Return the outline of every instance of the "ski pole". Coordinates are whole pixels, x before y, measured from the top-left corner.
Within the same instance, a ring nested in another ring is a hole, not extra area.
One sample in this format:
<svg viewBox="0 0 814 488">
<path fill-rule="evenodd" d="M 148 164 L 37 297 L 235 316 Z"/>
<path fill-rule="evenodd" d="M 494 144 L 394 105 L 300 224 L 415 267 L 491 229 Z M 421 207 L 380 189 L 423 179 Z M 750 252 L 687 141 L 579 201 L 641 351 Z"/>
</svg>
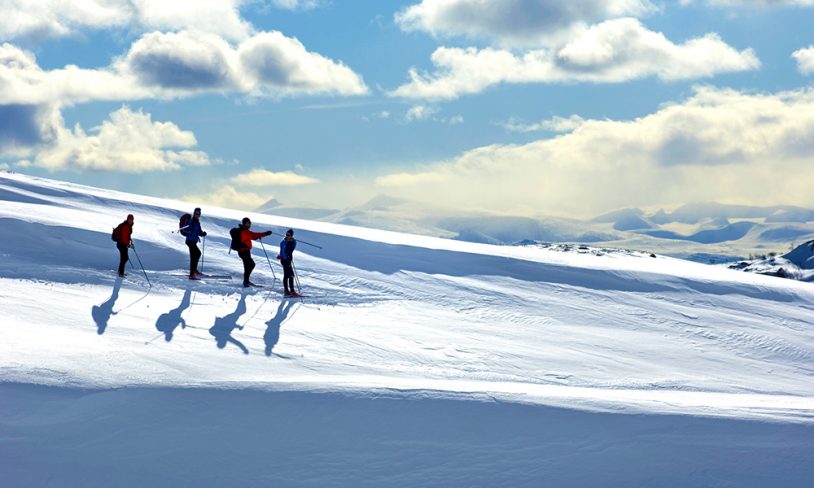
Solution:
<svg viewBox="0 0 814 488">
<path fill-rule="evenodd" d="M 135 246 L 133 246 L 133 250 L 138 260 L 144 274 L 145 278 L 147 281 L 150 288 L 152 287 L 151 283 L 148 277 L 138 254 L 136 250 Z"/>
<path fill-rule="evenodd" d="M 205 250 L 206 236 L 203 236 L 202 253 L 201 260 L 200 271 L 203 272 L 204 266 Z"/>
<path fill-rule="evenodd" d="M 301 239 L 297 239 L 295 240 L 299 243 L 302 243 L 319 249 L 323 249 L 322 247 L 314 244 L 309 243 L 305 241 L 299 240 Z"/>
<path fill-rule="evenodd" d="M 295 267 L 292 258 L 291 266 L 292 264 L 292 269 L 297 287 L 298 291 L 298 294 L 302 295 L 299 277 Z"/>
<path fill-rule="evenodd" d="M 269 258 L 261 238 L 261 239 L 258 239 L 261 244 L 261 247 L 267 260 L 270 270 L 272 271 L 274 280 L 276 281 L 276 274 L 272 266 Z"/>
</svg>

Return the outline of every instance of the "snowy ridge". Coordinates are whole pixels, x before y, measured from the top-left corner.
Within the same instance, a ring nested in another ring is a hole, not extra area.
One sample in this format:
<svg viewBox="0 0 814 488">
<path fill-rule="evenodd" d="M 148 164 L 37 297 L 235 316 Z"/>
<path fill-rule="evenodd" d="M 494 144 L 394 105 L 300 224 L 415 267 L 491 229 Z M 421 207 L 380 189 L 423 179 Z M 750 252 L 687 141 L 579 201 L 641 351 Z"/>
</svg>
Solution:
<svg viewBox="0 0 814 488">
<path fill-rule="evenodd" d="M 606 486 L 686 487 L 714 485 L 808 487 L 814 472 L 813 294 L 810 284 L 645 254 L 597 251 L 559 252 L 557 246 L 493 246 L 251 213 L 254 230 L 273 229 L 276 234 L 253 250 L 257 266 L 253 279 L 268 286 L 246 292 L 240 285 L 241 262 L 227 251 L 228 231 L 244 213 L 204 207 L 202 222 L 207 234 L 203 271 L 232 278 L 187 281 L 188 252 L 176 230 L 179 215 L 195 205 L 96 189 L 14 174 L 0 174 L 0 469 L 3 487 L 144 487 L 305 486 L 309 487 Z M 284 300 L 279 292 L 281 271 L 274 259 L 280 231 L 290 227 L 300 240 L 323 246 L 322 250 L 299 244 L 295 261 L 307 300 Z M 151 287 L 136 260 L 124 280 L 114 278 L 118 257 L 109 233 L 129 213 L 135 214 L 134 240 Z"/>
<path fill-rule="evenodd" d="M 322 251 L 300 244 L 296 264 L 309 299 L 301 302 L 284 301 L 260 246 L 253 252 L 258 265 L 254 277 L 271 287 L 244 294 L 239 286 L 239 260 L 227 252 L 228 230 L 244 213 L 205 207 L 202 222 L 209 235 L 204 258 L 205 272 L 232 274 L 233 280 L 189 283 L 183 278 L 187 252 L 175 230 L 178 215 L 192 205 L 124 194 L 6 173 L 0 177 L 0 276 L 4 323 L 0 331 L 0 369 L 4 381 L 99 388 L 127 386 L 204 386 L 273 389 L 353 391 L 397 390 L 493 397 L 504 401 L 577 407 L 591 410 L 678 413 L 809 421 L 814 420 L 814 384 L 812 380 L 814 293 L 809 284 L 743 273 L 662 257 L 566 254 L 537 248 L 476 244 L 250 213 L 255 229 L 276 231 L 265 251 L 274 258 L 280 228 L 295 227 L 299 239 L 324 246 Z M 134 239 L 153 287 L 150 291 L 140 269 L 131 269 L 123 283 L 113 278 L 117 256 L 108 231 L 132 211 L 136 216 Z"/>
</svg>

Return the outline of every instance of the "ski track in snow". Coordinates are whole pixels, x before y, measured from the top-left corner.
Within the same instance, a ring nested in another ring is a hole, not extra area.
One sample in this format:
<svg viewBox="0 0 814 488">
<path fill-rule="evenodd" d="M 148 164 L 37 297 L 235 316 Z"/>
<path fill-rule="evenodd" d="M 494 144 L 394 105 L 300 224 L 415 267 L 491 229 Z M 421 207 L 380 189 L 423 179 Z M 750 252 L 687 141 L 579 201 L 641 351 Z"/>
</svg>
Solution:
<svg viewBox="0 0 814 488">
<path fill-rule="evenodd" d="M 178 216 L 194 205 L 12 175 L 0 175 L 0 301 L 4 317 L 0 332 L 0 371 L 3 381 L 88 388 L 157 387 L 246 388 L 277 391 L 414 392 L 441 398 L 450 395 L 609 412 L 683 414 L 811 423 L 814 418 L 814 292 L 809 284 L 748 274 L 666 258 L 572 255 L 546 250 L 467 243 L 205 207 L 202 226 L 208 232 L 203 271 L 233 276 L 231 280 L 206 279 L 191 283 L 183 278 L 188 252 L 176 230 Z M 274 274 L 259 243 L 252 252 L 258 265 L 252 279 L 268 287 L 243 292 L 239 258 L 227 252 L 229 228 L 247 214 L 257 230 L 272 229 L 276 233 L 264 243 Z M 297 238 L 324 246 L 324 251 L 299 244 L 295 262 L 307 300 L 284 300 L 280 295 L 282 271 L 275 260 L 280 229 L 297 228 Z M 129 213 L 137 215 L 133 239 L 153 288 L 148 285 L 133 251 L 127 277 L 120 282 L 113 278 L 118 255 L 108 233 Z"/>
</svg>

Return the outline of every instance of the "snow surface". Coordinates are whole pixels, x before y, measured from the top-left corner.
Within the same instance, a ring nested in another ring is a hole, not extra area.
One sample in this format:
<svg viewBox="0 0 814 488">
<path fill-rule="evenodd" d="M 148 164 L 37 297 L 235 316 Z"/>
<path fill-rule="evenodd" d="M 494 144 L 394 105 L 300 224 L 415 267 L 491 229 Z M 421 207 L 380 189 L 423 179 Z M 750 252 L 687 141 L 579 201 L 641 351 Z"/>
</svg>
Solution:
<svg viewBox="0 0 814 488">
<path fill-rule="evenodd" d="M 814 474 L 814 289 L 811 284 L 643 254 L 579 254 L 528 246 L 494 246 L 215 208 L 203 208 L 202 224 L 207 233 L 203 271 L 233 276 L 231 280 L 186 281 L 187 250 L 176 231 L 179 215 L 194 205 L 13 174 L 0 174 L 0 469 L 6 486 L 243 486 L 256 483 L 299 486 L 808 486 Z M 248 215 L 255 230 L 271 229 L 276 234 L 253 249 L 257 267 L 252 279 L 268 286 L 245 293 L 240 285 L 241 261 L 228 250 L 228 229 Z M 275 260 L 280 231 L 293 226 L 300 241 L 295 261 L 306 299 L 292 302 L 279 296 L 281 269 Z M 119 257 L 109 232 L 129 213 L 135 214 L 135 248 L 153 286 L 149 287 L 135 255 L 124 281 L 114 277 Z"/>
</svg>

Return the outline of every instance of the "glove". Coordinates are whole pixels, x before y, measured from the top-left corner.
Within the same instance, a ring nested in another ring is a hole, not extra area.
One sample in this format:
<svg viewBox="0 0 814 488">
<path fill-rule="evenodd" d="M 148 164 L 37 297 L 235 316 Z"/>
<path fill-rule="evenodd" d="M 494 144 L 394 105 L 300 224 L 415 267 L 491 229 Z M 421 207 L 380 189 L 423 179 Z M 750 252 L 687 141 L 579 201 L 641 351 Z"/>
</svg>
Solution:
<svg viewBox="0 0 814 488">
<path fill-rule="evenodd" d="M 267 231 L 264 233 L 266 237 L 267 236 L 272 235 L 272 231 L 268 230 L 270 231 Z"/>
<path fill-rule="evenodd" d="M 199 234 L 204 237 L 207 236 L 207 232 L 204 231 Z"/>
<path fill-rule="evenodd" d="M 281 260 L 282 259 L 281 255 L 278 254 L 276 257 L 277 260 Z"/>
</svg>

